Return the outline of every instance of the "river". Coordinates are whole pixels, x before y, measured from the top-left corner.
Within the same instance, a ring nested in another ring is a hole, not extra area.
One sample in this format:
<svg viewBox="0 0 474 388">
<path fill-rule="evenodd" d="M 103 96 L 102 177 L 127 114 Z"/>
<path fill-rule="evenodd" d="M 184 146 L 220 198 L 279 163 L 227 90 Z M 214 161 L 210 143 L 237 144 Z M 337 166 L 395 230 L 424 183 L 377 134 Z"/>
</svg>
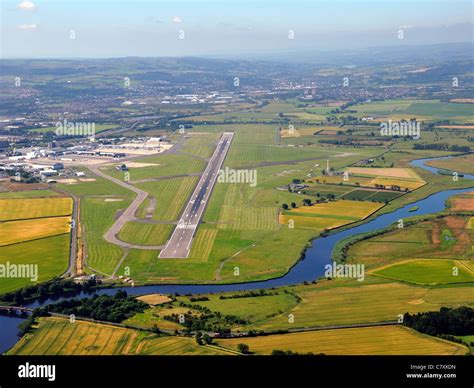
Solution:
<svg viewBox="0 0 474 388">
<path fill-rule="evenodd" d="M 422 215 L 439 212 L 445 209 L 446 200 L 452 196 L 473 190 L 474 186 L 469 188 L 445 190 L 431 195 L 423 199 L 406 205 L 392 212 L 378 216 L 370 221 L 312 241 L 311 247 L 307 249 L 305 258 L 294 265 L 287 274 L 281 277 L 264 281 L 232 284 L 212 285 L 164 285 L 100 289 L 95 293 L 112 295 L 120 289 L 124 290 L 130 295 L 137 295 L 154 293 L 175 294 L 195 294 L 262 289 L 300 284 L 306 281 L 310 282 L 324 276 L 325 264 L 330 264 L 332 252 L 337 242 L 347 237 L 384 228 L 402 219 L 416 215 Z M 22 319 L 4 316 L 0 316 L 0 353 L 5 352 L 17 342 L 17 326 Z M 412 166 L 421 168 L 436 174 L 438 173 L 438 169 L 425 165 L 428 161 L 446 158 L 447 157 L 420 159 L 411 162 Z M 38 301 L 28 304 L 29 307 L 36 307 L 61 300 L 66 298 L 47 299 L 40 302 Z M 80 298 L 91 296 L 91 294 L 82 293 L 73 297 Z M 464 179 L 474 180 L 474 175 L 464 174 Z M 416 206 L 418 211 L 408 211 Z"/>
</svg>

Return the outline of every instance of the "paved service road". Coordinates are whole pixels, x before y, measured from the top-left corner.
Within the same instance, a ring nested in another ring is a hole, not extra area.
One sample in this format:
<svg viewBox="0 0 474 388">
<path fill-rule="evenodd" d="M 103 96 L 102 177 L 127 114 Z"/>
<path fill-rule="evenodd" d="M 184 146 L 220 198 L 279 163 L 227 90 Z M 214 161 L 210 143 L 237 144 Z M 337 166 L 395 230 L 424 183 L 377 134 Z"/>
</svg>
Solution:
<svg viewBox="0 0 474 388">
<path fill-rule="evenodd" d="M 231 144 L 234 134 L 230 132 L 225 132 L 221 137 L 215 150 L 192 195 L 177 225 L 165 247 L 160 253 L 159 258 L 188 258 L 192 240 L 218 176 L 218 172 L 221 168 Z"/>
</svg>

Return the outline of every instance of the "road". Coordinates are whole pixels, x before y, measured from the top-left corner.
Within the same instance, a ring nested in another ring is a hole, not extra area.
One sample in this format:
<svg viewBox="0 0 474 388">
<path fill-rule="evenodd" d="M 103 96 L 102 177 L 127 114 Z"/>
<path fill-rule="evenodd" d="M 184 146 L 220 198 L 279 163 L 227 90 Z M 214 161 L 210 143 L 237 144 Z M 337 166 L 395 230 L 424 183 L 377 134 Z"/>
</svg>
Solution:
<svg viewBox="0 0 474 388">
<path fill-rule="evenodd" d="M 77 259 L 77 230 L 79 223 L 79 216 L 78 211 L 79 199 L 78 197 L 55 186 L 49 185 L 50 189 L 68 197 L 72 198 L 73 202 L 73 206 L 71 216 L 70 244 L 69 251 L 69 261 L 68 268 L 62 276 L 63 277 L 72 277 L 76 275 Z"/>
<path fill-rule="evenodd" d="M 221 137 L 216 148 L 191 197 L 177 225 L 165 247 L 160 253 L 159 258 L 187 258 L 189 253 L 193 237 L 200 221 L 218 176 L 218 172 L 224 161 L 233 139 L 234 133 L 229 132 L 225 132 Z"/>
</svg>

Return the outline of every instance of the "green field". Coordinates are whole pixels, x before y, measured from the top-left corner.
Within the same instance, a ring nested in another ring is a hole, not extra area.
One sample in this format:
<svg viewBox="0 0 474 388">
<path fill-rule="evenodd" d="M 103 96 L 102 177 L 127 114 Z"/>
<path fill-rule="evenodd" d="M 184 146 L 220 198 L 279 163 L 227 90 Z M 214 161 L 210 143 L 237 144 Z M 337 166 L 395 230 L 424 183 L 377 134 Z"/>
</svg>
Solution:
<svg viewBox="0 0 474 388">
<path fill-rule="evenodd" d="M 438 160 L 427 162 L 428 165 L 439 168 L 458 172 L 459 173 L 463 173 L 474 174 L 474 154 L 468 154 L 470 155 L 465 155 L 447 159 Z"/>
<path fill-rule="evenodd" d="M 117 202 L 107 202 L 105 198 L 86 197 L 81 200 L 81 218 L 87 246 L 87 263 L 91 268 L 107 274 L 111 274 L 115 268 L 123 254 L 122 248 L 105 241 L 103 236 L 108 229 L 113 225 L 115 216 L 119 210 L 127 207 L 130 203 L 130 198 L 123 198 L 123 201 Z"/>
<path fill-rule="evenodd" d="M 58 193 L 48 189 L 45 189 L 41 190 L 34 190 L 16 191 L 0 192 L 0 199 L 23 198 L 51 197 L 58 196 Z"/>
<path fill-rule="evenodd" d="M 25 264 L 38 266 L 38 282 L 43 282 L 60 275 L 66 271 L 68 267 L 69 257 L 69 235 L 59 235 L 61 236 L 50 237 L 32 241 L 24 242 L 8 246 L 0 247 L 0 264 L 5 264 L 9 262 L 13 264 Z M 28 278 L 2 278 L 0 282 L 0 294 L 18 289 L 35 283 Z"/>
<path fill-rule="evenodd" d="M 164 177 L 169 177 L 182 174 L 198 173 L 204 170 L 205 162 L 199 158 L 189 155 L 167 154 L 159 154 L 155 156 L 149 156 L 133 160 L 136 162 L 141 163 L 154 164 L 151 166 L 135 168 L 130 168 L 128 172 L 132 183 L 145 179 L 150 179 Z M 124 180 L 124 172 L 116 170 L 114 166 L 101 168 L 104 173 L 121 180 Z"/>
<path fill-rule="evenodd" d="M 402 100 L 389 100 L 365 103 L 351 107 L 358 112 L 352 115 L 358 117 L 371 116 L 377 119 L 385 119 L 392 118 L 393 120 L 408 119 L 415 117 L 419 120 L 433 121 L 436 120 L 451 119 L 460 122 L 469 122 L 472 115 L 472 104 L 464 103 L 456 103 L 442 102 L 438 100 L 411 100 L 406 99 Z"/>
<path fill-rule="evenodd" d="M 165 244 L 174 228 L 174 225 L 164 224 L 153 224 L 137 222 L 127 222 L 119 233 L 119 238 L 123 241 L 143 245 L 158 245 Z"/>
<path fill-rule="evenodd" d="M 187 202 L 190 197 L 192 192 L 198 181 L 199 177 L 190 177 L 176 178 L 138 184 L 136 184 L 137 187 L 147 192 L 156 199 L 156 206 L 152 218 L 156 220 L 165 221 L 177 221 Z M 147 206 L 143 206 L 144 215 Z"/>
<path fill-rule="evenodd" d="M 474 272 L 464 265 L 462 261 L 435 259 L 419 259 L 415 260 L 406 260 L 372 271 L 373 274 L 379 276 L 391 279 L 420 284 L 446 284 L 451 283 L 474 282 Z M 457 275 L 454 275 L 453 268 L 458 268 Z"/>
<path fill-rule="evenodd" d="M 126 323 L 149 328 L 155 324 L 162 329 L 184 329 L 180 325 L 163 319 L 165 315 L 193 312 L 196 316 L 200 314 L 199 310 L 189 307 L 199 305 L 222 315 L 233 315 L 245 320 L 245 324 L 231 326 L 233 332 L 246 332 L 250 330 L 262 330 L 269 331 L 325 327 L 337 325 L 350 325 L 394 321 L 398 321 L 399 317 L 407 312 L 413 314 L 418 312 L 435 311 L 442 307 L 474 306 L 474 295 L 471 291 L 471 286 L 467 284 L 424 287 L 401 283 L 389 282 L 379 277 L 367 276 L 363 283 L 353 280 L 321 280 L 318 284 L 302 285 L 271 290 L 267 290 L 265 294 L 250 294 L 250 292 L 233 292 L 202 295 L 210 300 L 192 300 L 187 296 L 178 296 L 176 301 L 149 308 L 145 312 L 128 319 Z M 184 302 L 185 306 L 179 304 Z"/>
<path fill-rule="evenodd" d="M 474 233 L 467 228 L 469 217 L 448 216 L 430 221 L 421 222 L 398 229 L 358 242 L 350 247 L 348 254 L 348 261 L 352 263 L 363 263 L 368 271 L 383 266 L 389 266 L 408 259 L 464 260 L 468 264 L 472 258 L 472 246 L 474 242 Z M 449 265 L 445 261 L 445 264 L 432 262 L 436 271 L 429 271 L 424 275 L 432 279 L 429 283 L 434 281 L 435 274 L 440 275 L 439 283 L 444 283 L 448 280 L 456 282 L 460 279 L 466 279 L 462 273 L 455 279 L 445 272 Z M 420 261 L 428 265 L 430 261 Z M 408 271 L 416 269 L 409 266 Z M 421 275 L 423 271 L 420 266 Z"/>
<path fill-rule="evenodd" d="M 177 301 L 183 301 L 188 304 L 199 305 L 208 308 L 213 311 L 217 311 L 225 315 L 234 315 L 246 320 L 256 323 L 270 318 L 277 314 L 281 314 L 286 311 L 288 311 L 295 307 L 297 303 L 297 298 L 293 294 L 280 291 L 273 295 L 254 296 L 224 299 L 220 299 L 219 295 L 208 295 L 209 301 L 198 301 L 191 302 L 188 297 L 179 297 Z"/>
</svg>

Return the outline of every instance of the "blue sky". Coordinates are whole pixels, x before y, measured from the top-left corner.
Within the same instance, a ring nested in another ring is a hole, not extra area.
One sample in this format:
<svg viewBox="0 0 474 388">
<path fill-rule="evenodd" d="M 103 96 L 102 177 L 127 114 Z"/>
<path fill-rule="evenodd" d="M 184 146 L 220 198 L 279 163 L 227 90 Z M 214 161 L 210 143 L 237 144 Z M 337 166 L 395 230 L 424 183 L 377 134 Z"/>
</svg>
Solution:
<svg viewBox="0 0 474 388">
<path fill-rule="evenodd" d="M 218 1 L 184 0 L 165 1 L 161 0 L 122 1 L 106 0 L 61 1 L 57 0 L 2 0 L 1 57 L 105 57 L 128 56 L 234 55 L 305 50 L 347 49 L 360 47 L 458 42 L 472 40 L 472 1 L 384 0 L 354 1 L 296 0 L 260 0 L 248 1 L 222 0 Z M 400 27 L 404 30 L 404 40 L 397 39 Z M 293 39 L 289 39 L 289 30 L 294 31 Z"/>
</svg>

